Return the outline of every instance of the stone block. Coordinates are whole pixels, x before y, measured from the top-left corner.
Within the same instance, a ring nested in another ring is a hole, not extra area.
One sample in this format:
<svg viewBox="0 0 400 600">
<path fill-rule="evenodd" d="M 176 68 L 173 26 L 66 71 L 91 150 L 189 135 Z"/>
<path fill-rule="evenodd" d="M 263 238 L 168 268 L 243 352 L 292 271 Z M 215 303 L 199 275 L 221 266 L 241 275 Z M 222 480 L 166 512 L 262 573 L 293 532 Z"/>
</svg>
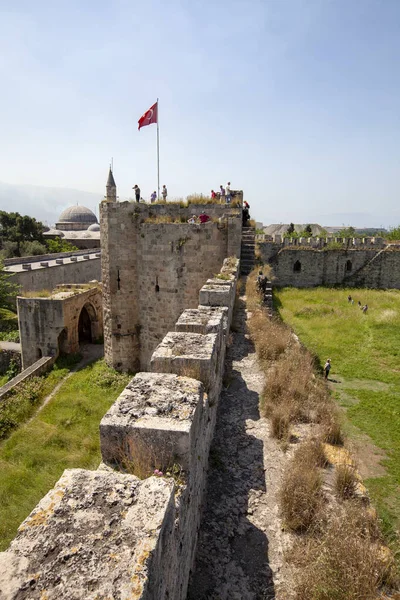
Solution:
<svg viewBox="0 0 400 600">
<path fill-rule="evenodd" d="M 40 262 L 40 266 L 43 267 L 48 267 L 49 265 L 48 261 L 42 261 L 44 262 Z"/>
<path fill-rule="evenodd" d="M 153 372 L 166 373 L 172 373 L 197 379 L 203 383 L 208 391 L 214 386 L 218 366 L 217 362 L 218 354 L 218 336 L 215 334 L 209 334 L 205 335 L 193 333 L 169 332 L 155 350 L 152 356 L 149 369 Z"/>
<path fill-rule="evenodd" d="M 132 465 L 132 472 L 142 475 L 151 474 L 155 468 L 163 470 L 177 463 L 187 472 L 194 454 L 195 439 L 198 439 L 203 409 L 203 385 L 197 380 L 172 374 L 146 373 L 138 373 L 124 390 L 100 422 L 100 435 L 102 459 L 107 464 Z"/>
<path fill-rule="evenodd" d="M 231 304 L 231 297 L 232 285 L 212 285 L 206 284 L 200 289 L 199 294 L 199 304 L 207 306 L 225 306 L 229 307 Z"/>
<path fill-rule="evenodd" d="M 71 262 L 76 262 L 78 261 L 78 257 L 74 256 L 70 258 Z"/>
<path fill-rule="evenodd" d="M 66 470 L 55 486 L 40 502 L 19 528 L 17 536 L 7 551 L 0 554 L 0 600 L 7 600 L 88 600 L 114 598 L 134 598 L 138 600 L 153 597 L 148 594 L 149 587 L 157 588 L 167 561 L 162 548 L 166 527 L 170 527 L 174 509 L 174 480 L 152 477 L 142 482 L 136 476 L 102 471 L 91 472 L 82 469 Z"/>
<path fill-rule="evenodd" d="M 24 263 L 26 264 L 22 264 L 22 269 L 25 270 L 31 270 L 32 266 L 30 263 Z"/>
<path fill-rule="evenodd" d="M 232 286 L 235 280 L 235 276 L 230 274 L 223 274 L 225 278 L 216 277 L 209 279 L 207 279 L 206 284 L 207 285 L 228 285 Z"/>
<path fill-rule="evenodd" d="M 56 264 L 64 264 L 64 260 L 62 259 L 56 259 Z"/>
<path fill-rule="evenodd" d="M 218 334 L 221 330 L 226 333 L 228 313 L 228 307 L 218 307 L 200 306 L 196 309 L 186 309 L 180 316 L 176 323 L 175 330 L 178 332 L 187 332 L 204 334 L 213 333 Z"/>
</svg>

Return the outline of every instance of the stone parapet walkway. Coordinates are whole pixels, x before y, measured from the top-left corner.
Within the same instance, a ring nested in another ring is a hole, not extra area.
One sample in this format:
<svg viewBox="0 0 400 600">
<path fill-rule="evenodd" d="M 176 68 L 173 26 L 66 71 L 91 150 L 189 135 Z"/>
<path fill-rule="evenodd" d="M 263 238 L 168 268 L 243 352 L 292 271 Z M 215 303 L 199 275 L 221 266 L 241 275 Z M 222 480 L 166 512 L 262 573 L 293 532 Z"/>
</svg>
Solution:
<svg viewBox="0 0 400 600">
<path fill-rule="evenodd" d="M 208 477 L 207 502 L 202 519 L 195 566 L 190 582 L 187 600 L 267 600 L 288 598 L 278 593 L 284 576 L 283 553 L 289 542 L 288 536 L 283 532 L 276 499 L 287 458 L 278 445 L 270 436 L 270 426 L 268 420 L 259 416 L 259 401 L 263 386 L 264 378 L 257 361 L 254 347 L 246 331 L 247 312 L 243 295 L 235 318 L 233 338 L 227 354 L 225 369 L 226 388 L 222 393 L 218 409 L 217 426 L 211 453 Z"/>
</svg>

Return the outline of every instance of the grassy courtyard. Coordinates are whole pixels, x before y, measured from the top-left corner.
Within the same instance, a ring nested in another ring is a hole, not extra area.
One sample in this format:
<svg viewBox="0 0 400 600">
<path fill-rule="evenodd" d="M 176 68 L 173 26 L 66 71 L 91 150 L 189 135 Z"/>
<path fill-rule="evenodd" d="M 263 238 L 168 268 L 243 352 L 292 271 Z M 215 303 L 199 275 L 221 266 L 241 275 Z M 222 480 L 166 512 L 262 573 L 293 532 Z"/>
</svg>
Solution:
<svg viewBox="0 0 400 600">
<path fill-rule="evenodd" d="M 103 360 L 99 360 L 71 376 L 63 385 L 54 397 L 32 421 L 12 433 L 9 438 L 0 444 L 0 550 L 4 550 L 15 535 L 19 525 L 35 506 L 40 499 L 50 490 L 66 468 L 81 468 L 96 469 L 100 461 L 99 440 L 99 422 L 105 413 L 131 378 L 131 376 L 117 373 L 106 366 Z"/>
<path fill-rule="evenodd" d="M 275 304 L 283 320 L 289 324 L 298 335 L 300 339 L 318 358 L 322 367 L 328 357 L 332 362 L 331 381 L 330 386 L 337 400 L 345 410 L 347 417 L 345 429 L 360 451 L 360 458 L 368 467 L 369 475 L 365 482 L 382 519 L 387 534 L 400 529 L 400 299 L 400 291 L 395 290 L 333 289 L 322 288 L 304 289 L 285 288 L 275 292 Z M 367 314 L 363 314 L 357 305 L 358 300 L 369 307 Z M 347 299 L 349 293 L 355 301 L 353 305 Z"/>
</svg>

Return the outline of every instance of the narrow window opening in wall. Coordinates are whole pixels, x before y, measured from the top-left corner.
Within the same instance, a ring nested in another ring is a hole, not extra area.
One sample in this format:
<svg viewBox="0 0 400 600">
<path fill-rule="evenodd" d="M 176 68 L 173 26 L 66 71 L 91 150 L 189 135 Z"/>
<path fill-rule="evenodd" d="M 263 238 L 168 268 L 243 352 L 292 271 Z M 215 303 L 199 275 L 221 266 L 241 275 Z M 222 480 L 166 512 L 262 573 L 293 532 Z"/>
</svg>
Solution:
<svg viewBox="0 0 400 600">
<path fill-rule="evenodd" d="M 294 264 L 293 267 L 293 272 L 299 273 L 300 271 L 301 273 L 301 262 L 297 260 Z"/>
<path fill-rule="evenodd" d="M 42 359 L 42 350 L 39 348 L 37 348 L 36 351 L 36 358 L 38 361 L 41 357 Z"/>
<path fill-rule="evenodd" d="M 346 272 L 348 272 L 352 271 L 352 262 L 349 260 L 347 260 L 345 267 Z"/>
<path fill-rule="evenodd" d="M 117 289 L 120 290 L 120 272 L 118 269 L 117 274 Z"/>
<path fill-rule="evenodd" d="M 156 276 L 156 280 L 155 291 L 157 294 L 160 290 L 158 283 L 158 276 Z"/>
</svg>

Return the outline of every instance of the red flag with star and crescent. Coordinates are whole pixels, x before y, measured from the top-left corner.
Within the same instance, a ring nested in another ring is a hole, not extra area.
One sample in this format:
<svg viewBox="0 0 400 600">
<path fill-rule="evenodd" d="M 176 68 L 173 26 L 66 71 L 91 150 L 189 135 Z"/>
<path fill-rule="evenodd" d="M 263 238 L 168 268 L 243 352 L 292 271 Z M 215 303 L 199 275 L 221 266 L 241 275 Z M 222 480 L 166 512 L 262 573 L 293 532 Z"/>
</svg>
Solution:
<svg viewBox="0 0 400 600">
<path fill-rule="evenodd" d="M 141 117 L 138 121 L 138 130 L 140 130 L 142 126 L 143 127 L 154 123 L 157 123 L 158 115 L 158 104 L 157 102 L 147 110 Z"/>
</svg>

